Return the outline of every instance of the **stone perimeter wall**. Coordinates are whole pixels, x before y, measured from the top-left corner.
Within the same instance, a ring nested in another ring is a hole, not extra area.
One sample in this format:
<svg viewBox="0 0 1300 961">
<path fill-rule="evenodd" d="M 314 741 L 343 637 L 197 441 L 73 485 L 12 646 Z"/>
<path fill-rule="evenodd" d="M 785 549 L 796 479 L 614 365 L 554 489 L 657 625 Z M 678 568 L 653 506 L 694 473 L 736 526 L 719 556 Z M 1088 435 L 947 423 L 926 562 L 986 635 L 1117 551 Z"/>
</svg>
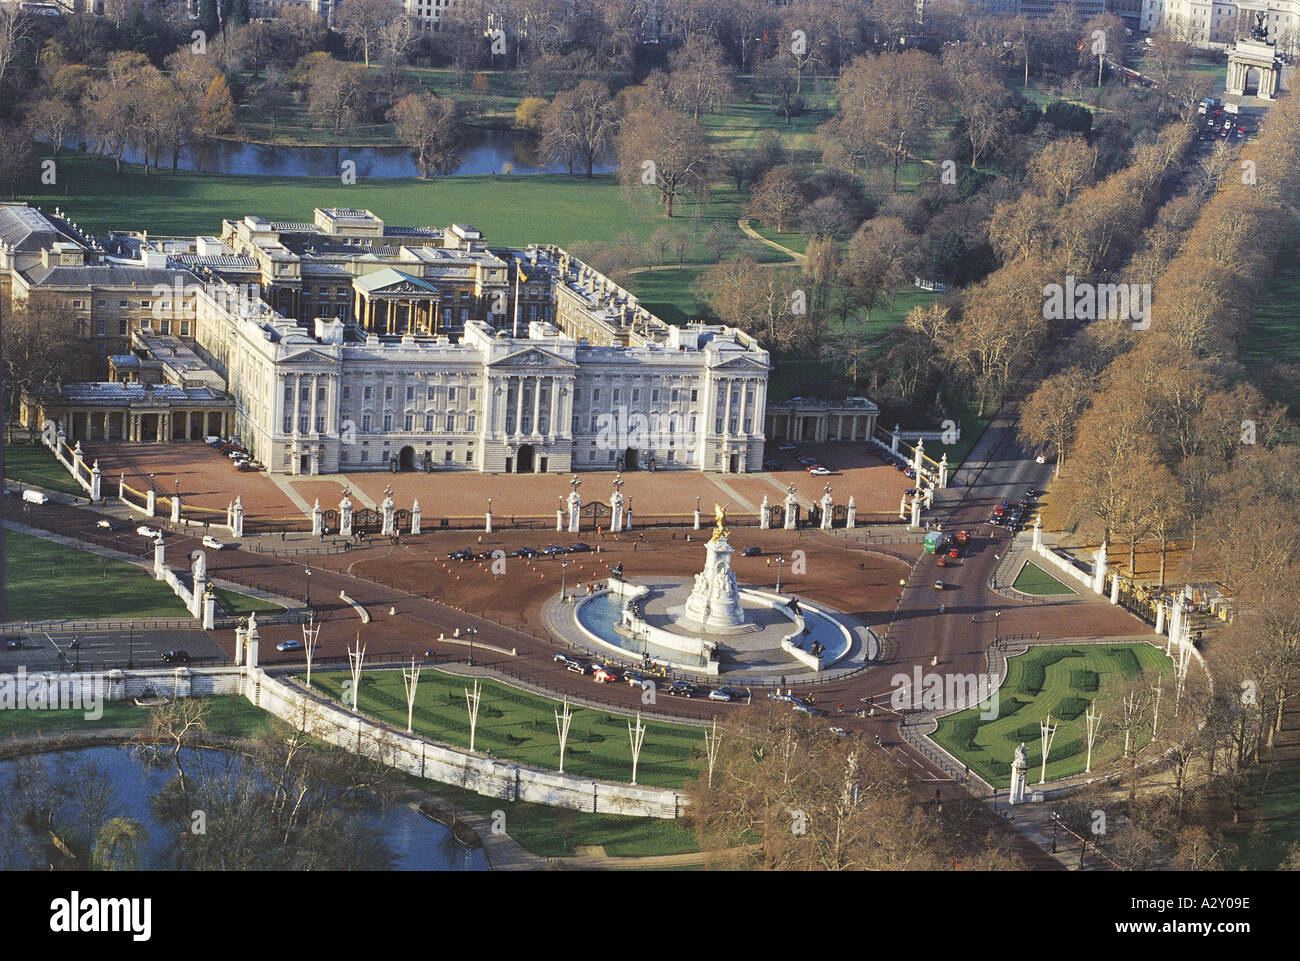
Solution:
<svg viewBox="0 0 1300 961">
<path fill-rule="evenodd" d="M 595 813 L 673 819 L 680 815 L 686 802 L 676 791 L 589 779 L 482 756 L 429 742 L 357 716 L 333 704 L 314 699 L 294 685 L 271 676 L 259 668 L 180 669 L 174 671 L 112 672 L 103 675 L 35 673 L 22 678 L 27 703 L 74 703 L 83 694 L 113 701 L 136 697 L 149 688 L 164 696 L 235 695 L 320 739 L 368 756 L 421 778 L 453 784 L 482 795 L 509 801 L 525 801 Z M 0 686 L 19 683 L 15 675 L 0 675 Z"/>
</svg>

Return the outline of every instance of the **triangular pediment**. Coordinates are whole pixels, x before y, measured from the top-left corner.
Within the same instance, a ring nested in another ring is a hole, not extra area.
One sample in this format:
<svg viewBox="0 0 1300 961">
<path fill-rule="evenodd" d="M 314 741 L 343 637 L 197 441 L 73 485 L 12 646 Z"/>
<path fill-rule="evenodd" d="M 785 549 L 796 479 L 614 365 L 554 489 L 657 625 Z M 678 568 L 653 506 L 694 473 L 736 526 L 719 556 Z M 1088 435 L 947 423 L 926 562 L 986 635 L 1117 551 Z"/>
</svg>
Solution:
<svg viewBox="0 0 1300 961">
<path fill-rule="evenodd" d="M 490 366 L 494 368 L 533 367 L 557 367 L 569 369 L 577 368 L 577 364 L 559 356 L 546 351 L 535 348 L 528 348 L 509 354 L 494 362 Z"/>
<path fill-rule="evenodd" d="M 724 370 L 728 372 L 738 372 L 751 371 L 755 372 L 766 371 L 770 369 L 770 365 L 758 361 L 747 355 L 740 355 L 713 365 L 711 369 L 716 370 Z"/>
</svg>

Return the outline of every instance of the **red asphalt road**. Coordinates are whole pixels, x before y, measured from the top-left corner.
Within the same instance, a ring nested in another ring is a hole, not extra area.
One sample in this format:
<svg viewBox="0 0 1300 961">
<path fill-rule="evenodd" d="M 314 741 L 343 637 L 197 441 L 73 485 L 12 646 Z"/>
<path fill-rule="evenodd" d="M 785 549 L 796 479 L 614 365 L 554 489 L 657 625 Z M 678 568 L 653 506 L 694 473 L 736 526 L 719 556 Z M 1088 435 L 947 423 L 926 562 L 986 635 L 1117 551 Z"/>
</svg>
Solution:
<svg viewBox="0 0 1300 961">
<path fill-rule="evenodd" d="M 979 674 L 985 670 L 985 653 L 995 634 L 1040 633 L 1046 638 L 1140 633 L 1146 629 L 1137 618 L 1100 600 L 1083 596 L 1031 606 L 1008 600 L 991 591 L 988 583 L 1009 540 L 1008 532 L 981 523 L 997 500 L 1018 495 L 1027 486 L 1045 486 L 1051 469 L 1034 463 L 1018 448 L 1011 425 L 1014 412 L 1008 411 L 988 429 L 977 450 L 987 463 L 951 513 L 944 529 L 970 529 L 974 537 L 971 552 L 955 566 L 937 570 L 931 557 L 922 555 L 905 587 L 881 662 L 847 679 L 795 691 L 830 713 L 826 723 L 881 738 L 882 745 L 920 778 L 939 782 L 951 780 L 900 739 L 896 715 L 888 706 L 895 674 L 911 675 L 913 670 Z M 318 658 L 341 658 L 362 626 L 356 611 L 339 597 L 341 590 L 365 607 L 374 619 L 364 630 L 369 658 L 421 655 L 427 647 L 441 660 L 465 662 L 465 646 L 437 643 L 436 636 L 477 626 L 474 665 L 574 699 L 597 699 L 616 707 L 661 715 L 666 719 L 722 717 L 736 705 L 661 697 L 654 706 L 641 703 L 640 692 L 623 684 L 597 685 L 586 677 L 565 671 L 552 660 L 560 646 L 443 603 L 347 574 L 347 568 L 388 548 L 386 544 L 326 557 L 281 558 L 245 550 L 207 551 L 209 574 L 303 600 L 309 564 L 312 606 L 322 627 Z M 131 524 L 114 533 L 97 529 L 92 511 L 52 503 L 38 509 L 40 515 L 24 514 L 17 498 L 0 498 L 0 516 L 49 528 L 66 535 L 144 556 L 150 549 Z M 298 625 L 264 627 L 261 664 L 270 668 L 300 664 L 302 660 L 273 651 L 276 641 L 302 636 Z M 167 540 L 168 564 L 179 569 L 200 539 L 178 533 Z M 868 699 L 874 699 L 877 716 L 868 719 L 852 716 Z M 213 632 L 222 648 L 233 655 L 233 631 Z M 911 560 L 916 548 L 872 548 Z M 517 657 L 499 654 L 482 645 L 518 650 Z M 949 585 L 942 593 L 933 588 L 937 576 Z M 813 534 L 839 550 L 843 542 Z M 958 476 L 978 469 L 968 465 Z"/>
</svg>

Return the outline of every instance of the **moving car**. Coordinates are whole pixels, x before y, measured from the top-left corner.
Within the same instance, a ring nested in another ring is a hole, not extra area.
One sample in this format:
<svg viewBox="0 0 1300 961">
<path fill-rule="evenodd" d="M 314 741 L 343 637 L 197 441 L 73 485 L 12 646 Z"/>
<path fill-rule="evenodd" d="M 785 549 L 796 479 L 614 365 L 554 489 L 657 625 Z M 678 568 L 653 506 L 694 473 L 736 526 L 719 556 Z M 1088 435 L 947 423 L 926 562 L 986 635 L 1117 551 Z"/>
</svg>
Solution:
<svg viewBox="0 0 1300 961">
<path fill-rule="evenodd" d="M 448 559 L 464 562 L 474 558 L 474 553 L 467 549 L 461 549 L 448 553 Z"/>
<path fill-rule="evenodd" d="M 5 650 L 19 650 L 24 649 L 26 645 L 21 638 L 10 638 L 5 640 Z"/>
<path fill-rule="evenodd" d="M 557 545 L 549 545 L 541 551 L 542 554 L 547 555 L 557 555 L 567 553 L 567 549 L 565 547 Z"/>
<path fill-rule="evenodd" d="M 809 473 L 816 476 L 827 476 L 833 473 L 831 470 L 820 465 L 809 469 Z"/>
<path fill-rule="evenodd" d="M 23 491 L 22 498 L 25 502 L 36 504 L 44 504 L 48 503 L 48 495 L 43 492 L 28 489 Z"/>
<path fill-rule="evenodd" d="M 733 687 L 723 686 L 710 691 L 708 695 L 708 700 L 728 702 L 744 700 L 748 697 L 748 693 Z"/>
<path fill-rule="evenodd" d="M 583 675 L 588 674 L 588 669 L 586 665 L 576 660 L 570 659 L 565 661 L 566 670 Z"/>
<path fill-rule="evenodd" d="M 752 546 L 744 548 L 741 552 L 741 557 L 747 557 L 760 556 L 762 552 L 761 548 L 757 546 Z"/>
<path fill-rule="evenodd" d="M 692 697 L 696 696 L 699 692 L 697 685 L 687 681 L 674 681 L 667 687 L 667 693 L 675 696 Z"/>
<path fill-rule="evenodd" d="M 654 689 L 656 683 L 650 678 L 635 672 L 626 672 L 624 678 L 630 686 L 647 690 Z"/>
<path fill-rule="evenodd" d="M 605 666 L 600 666 L 593 671 L 594 679 L 599 683 L 607 683 L 617 681 L 618 677 L 615 671 Z"/>
<path fill-rule="evenodd" d="M 115 530 L 119 527 L 112 520 L 106 519 L 100 519 L 97 523 L 97 527 L 109 530 Z"/>
<path fill-rule="evenodd" d="M 276 644 L 276 650 L 282 652 L 303 650 L 304 648 L 302 641 L 297 639 L 289 639 Z"/>
<path fill-rule="evenodd" d="M 224 544 L 214 536 L 210 535 L 204 535 L 201 542 L 203 546 L 215 550 L 221 550 L 224 548 Z"/>
<path fill-rule="evenodd" d="M 162 536 L 162 531 L 145 525 L 141 525 L 136 528 L 137 534 L 143 537 L 156 539 Z"/>
<path fill-rule="evenodd" d="M 187 651 L 180 649 L 170 649 L 162 655 L 162 660 L 166 663 L 177 663 L 188 664 L 191 659 Z"/>
<path fill-rule="evenodd" d="M 941 579 L 934 582 L 934 589 L 940 591 L 946 590 L 946 584 L 944 580 Z"/>
</svg>

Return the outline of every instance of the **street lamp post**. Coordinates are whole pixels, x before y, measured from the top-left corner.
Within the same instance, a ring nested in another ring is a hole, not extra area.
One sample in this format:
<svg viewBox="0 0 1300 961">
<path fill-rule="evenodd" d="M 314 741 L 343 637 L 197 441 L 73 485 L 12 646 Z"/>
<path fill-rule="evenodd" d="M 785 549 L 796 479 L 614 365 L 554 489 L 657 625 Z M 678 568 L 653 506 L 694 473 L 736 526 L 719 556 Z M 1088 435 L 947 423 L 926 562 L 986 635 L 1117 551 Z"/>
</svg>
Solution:
<svg viewBox="0 0 1300 961">
<path fill-rule="evenodd" d="M 562 586 L 560 596 L 562 603 L 565 599 L 566 573 L 567 569 L 568 559 L 566 558 L 561 560 L 562 574 Z"/>
<path fill-rule="evenodd" d="M 309 611 L 311 607 L 310 588 L 310 578 L 312 573 L 311 569 L 308 565 L 305 569 L 306 581 L 306 591 L 305 604 Z"/>
<path fill-rule="evenodd" d="M 469 638 L 469 649 L 468 666 L 473 666 L 474 662 L 473 657 L 473 644 L 478 631 L 479 630 L 475 627 L 466 628 L 466 632 Z"/>
<path fill-rule="evenodd" d="M 781 589 L 781 574 L 784 561 L 783 554 L 778 554 L 776 559 L 778 566 L 778 572 L 775 589 L 778 594 Z"/>
<path fill-rule="evenodd" d="M 1057 853 L 1057 834 L 1058 816 L 1056 811 L 1052 811 L 1053 832 L 1052 841 L 1052 852 L 1053 854 Z"/>
<path fill-rule="evenodd" d="M 1000 616 L 1002 612 L 1000 610 L 995 612 L 995 650 L 1000 646 Z"/>
<path fill-rule="evenodd" d="M 129 626 L 128 666 L 128 670 L 133 669 L 133 648 L 134 622 L 132 621 Z"/>
</svg>

